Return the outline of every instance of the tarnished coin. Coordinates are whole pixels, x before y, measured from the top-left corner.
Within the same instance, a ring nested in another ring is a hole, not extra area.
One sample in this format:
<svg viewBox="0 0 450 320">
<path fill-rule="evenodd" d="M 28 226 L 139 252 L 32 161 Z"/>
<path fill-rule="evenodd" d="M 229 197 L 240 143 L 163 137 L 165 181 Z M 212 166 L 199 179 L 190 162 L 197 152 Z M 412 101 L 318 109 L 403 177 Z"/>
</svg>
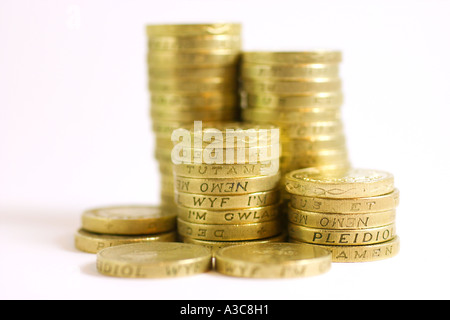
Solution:
<svg viewBox="0 0 450 320">
<path fill-rule="evenodd" d="M 190 276 L 208 271 L 211 267 L 211 253 L 208 249 L 198 245 L 172 242 L 160 243 L 145 243 L 124 245 L 103 249 L 97 255 L 97 269 L 100 273 L 108 276 L 132 278 L 164 278 Z"/>
<path fill-rule="evenodd" d="M 334 198 L 351 198 L 368 197 L 384 195 L 394 191 L 394 178 L 392 174 L 384 171 L 354 168 L 341 172 L 327 173 L 315 168 L 305 168 L 307 169 L 296 170 L 291 172 L 286 175 L 286 190 L 290 193 L 304 196 Z"/>
<path fill-rule="evenodd" d="M 291 243 L 264 243 L 260 244 L 249 244 L 226 247 L 217 251 L 215 255 L 215 265 L 218 272 L 226 275 L 238 277 L 257 278 L 284 278 L 313 276 L 327 272 L 331 267 L 331 253 L 325 249 L 305 244 Z"/>
<path fill-rule="evenodd" d="M 75 233 L 75 246 L 78 250 L 89 253 L 96 253 L 103 249 L 114 246 L 128 244 L 146 242 L 175 242 L 177 239 L 177 235 L 176 230 L 168 232 L 156 234 L 131 236 L 121 235 L 115 235 L 99 234 L 90 232 L 80 229 Z"/>
<path fill-rule="evenodd" d="M 82 229 L 96 233 L 120 235 L 142 235 L 160 233 L 176 229 L 176 210 L 172 210 L 158 206 L 119 206 L 115 207 L 108 207 L 89 210 L 84 212 L 82 216 Z"/>
</svg>

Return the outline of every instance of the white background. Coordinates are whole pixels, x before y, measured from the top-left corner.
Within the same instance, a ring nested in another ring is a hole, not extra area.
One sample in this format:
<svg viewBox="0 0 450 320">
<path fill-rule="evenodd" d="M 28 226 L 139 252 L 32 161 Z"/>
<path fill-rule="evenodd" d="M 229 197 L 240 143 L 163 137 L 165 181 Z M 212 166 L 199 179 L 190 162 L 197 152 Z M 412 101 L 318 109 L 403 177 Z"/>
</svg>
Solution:
<svg viewBox="0 0 450 320">
<path fill-rule="evenodd" d="M 0 8 L 0 298 L 7 299 L 444 299 L 450 298 L 448 235 L 450 229 L 449 192 L 450 82 L 450 0 L 403 1 L 329 1 L 195 0 L 121 1 L 1 0 Z M 378 262 L 357 264 L 334 264 L 327 274 L 311 278 L 267 281 L 229 278 L 212 272 L 188 278 L 165 280 L 133 280 L 108 278 L 98 275 L 95 269 L 95 256 L 76 251 L 73 246 L 73 234 L 80 224 L 82 210 L 95 206 L 119 204 L 150 204 L 159 202 L 159 175 L 153 155 L 153 138 L 148 117 L 149 97 L 147 90 L 145 25 L 152 23 L 192 23 L 240 21 L 243 25 L 244 50 L 304 50 L 318 48 L 342 50 L 344 58 L 341 69 L 345 98 L 343 113 L 352 162 L 356 166 L 392 171 L 401 194 L 397 220 L 398 232 L 401 239 L 401 253 L 393 259 Z"/>
</svg>

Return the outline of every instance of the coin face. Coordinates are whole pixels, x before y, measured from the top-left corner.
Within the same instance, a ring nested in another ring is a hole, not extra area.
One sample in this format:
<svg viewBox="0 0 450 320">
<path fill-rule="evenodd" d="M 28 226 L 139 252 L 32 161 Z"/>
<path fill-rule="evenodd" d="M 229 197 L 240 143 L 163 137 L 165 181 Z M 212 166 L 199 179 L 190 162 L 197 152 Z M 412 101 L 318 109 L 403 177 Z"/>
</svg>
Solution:
<svg viewBox="0 0 450 320">
<path fill-rule="evenodd" d="M 262 243 L 258 244 L 249 244 L 227 247 L 220 249 L 216 254 L 216 269 L 220 272 L 231 276 L 261 278 L 280 278 L 310 276 L 319 274 L 328 271 L 331 266 L 331 253 L 325 249 L 305 244 L 289 243 Z"/>
<path fill-rule="evenodd" d="M 393 175 L 387 172 L 383 171 L 368 169 L 352 168 L 342 171 L 328 172 L 326 173 L 316 168 L 308 168 L 290 172 L 286 177 L 286 188 L 288 192 L 305 196 L 313 196 L 335 198 L 354 198 L 372 196 L 377 196 L 389 193 L 394 190 L 394 179 Z"/>
<path fill-rule="evenodd" d="M 118 206 L 116 207 L 106 207 L 89 210 L 83 213 L 82 218 L 82 223 L 83 229 L 93 232 L 100 233 L 125 235 L 146 234 L 159 233 L 175 229 L 176 217 L 176 211 L 167 208 L 156 206 Z"/>
<path fill-rule="evenodd" d="M 117 246 L 101 250 L 97 255 L 97 268 L 100 273 L 111 276 L 137 278 L 156 278 L 173 277 L 193 275 L 209 270 L 211 265 L 211 254 L 209 250 L 199 245 L 172 242 L 170 243 L 143 243 Z"/>
</svg>

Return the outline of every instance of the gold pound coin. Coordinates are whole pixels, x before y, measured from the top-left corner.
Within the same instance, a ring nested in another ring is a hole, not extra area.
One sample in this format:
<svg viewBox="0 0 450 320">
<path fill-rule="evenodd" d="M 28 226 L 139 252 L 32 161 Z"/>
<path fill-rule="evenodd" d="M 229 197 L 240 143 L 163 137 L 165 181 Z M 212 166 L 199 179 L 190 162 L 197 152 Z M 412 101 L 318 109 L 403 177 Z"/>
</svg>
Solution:
<svg viewBox="0 0 450 320">
<path fill-rule="evenodd" d="M 261 51 L 257 52 L 243 52 L 243 63 L 251 63 L 275 65 L 291 65 L 315 63 L 338 63 L 342 61 L 342 54 L 340 51 L 318 50 L 313 51 L 295 52 L 265 52 Z"/>
<path fill-rule="evenodd" d="M 233 92 L 228 93 L 226 92 L 210 92 L 197 94 L 181 93 L 163 93 L 151 92 L 151 106 L 157 108 L 182 108 L 187 109 L 192 108 L 215 107 L 237 105 L 238 101 L 237 93 Z M 179 125 L 170 131 L 170 132 L 180 127 Z M 186 125 L 186 121 L 182 121 L 183 125 Z"/>
<path fill-rule="evenodd" d="M 206 272 L 210 270 L 212 257 L 210 251 L 202 246 L 184 243 L 172 243 L 174 242 L 158 243 L 146 243 L 122 245 L 104 249 L 97 253 L 97 269 L 101 274 L 114 277 L 137 278 L 169 278 L 186 276 L 190 276 Z"/>
<path fill-rule="evenodd" d="M 194 113 L 191 111 L 186 111 L 174 112 L 170 110 L 163 111 L 159 110 L 151 110 L 151 116 L 154 121 L 185 121 L 189 123 L 196 121 L 232 121 L 236 119 L 239 114 L 239 108 L 232 106 L 231 107 L 221 108 L 221 109 L 212 111 L 210 110 L 199 111 Z"/>
<path fill-rule="evenodd" d="M 252 164 L 226 164 L 222 165 L 214 164 L 210 165 L 206 164 L 183 164 L 173 165 L 173 171 L 176 176 L 195 178 L 242 178 L 258 176 L 267 176 L 275 174 L 279 171 L 279 158 L 262 163 Z"/>
<path fill-rule="evenodd" d="M 178 218 L 185 221 L 193 223 L 202 224 L 238 225 L 242 224 L 257 223 L 275 220 L 275 219 L 279 219 L 282 213 L 281 202 L 275 205 L 263 206 L 245 209 L 233 209 L 225 211 L 200 209 L 178 206 Z"/>
<path fill-rule="evenodd" d="M 209 195 L 239 195 L 258 192 L 261 192 L 278 188 L 280 180 L 280 174 L 277 174 L 269 176 L 260 176 L 238 179 L 235 178 L 231 179 L 202 179 L 190 178 L 175 176 L 174 184 L 175 190 L 179 192 Z"/>
<path fill-rule="evenodd" d="M 287 241 L 287 233 L 282 233 L 272 237 L 262 239 L 243 241 L 220 241 L 202 240 L 196 239 L 189 237 L 180 237 L 180 240 L 185 243 L 190 243 L 194 244 L 201 245 L 209 249 L 214 257 L 216 252 L 220 249 L 226 247 L 245 244 L 253 244 L 273 242 L 283 242 Z"/>
<path fill-rule="evenodd" d="M 394 178 L 392 174 L 384 171 L 368 169 L 353 168 L 345 172 L 329 173 L 325 173 L 315 168 L 308 168 L 291 172 L 286 175 L 286 190 L 290 193 L 304 196 L 334 198 L 353 198 L 377 196 L 387 194 L 394 191 Z"/>
<path fill-rule="evenodd" d="M 391 240 L 384 242 L 376 244 L 369 245 L 347 246 L 330 246 L 318 245 L 316 246 L 321 247 L 331 252 L 332 256 L 332 261 L 336 263 L 355 263 L 376 261 L 383 260 L 391 258 L 395 256 L 399 253 L 400 249 L 400 240 L 398 235 Z M 299 242 L 293 239 L 289 241 L 295 242 Z"/>
<path fill-rule="evenodd" d="M 220 210 L 241 209 L 272 205 L 274 205 L 280 201 L 280 193 L 279 189 L 268 191 L 242 195 L 224 196 L 196 194 L 189 193 L 175 192 L 176 203 L 181 206 L 201 209 Z"/>
<path fill-rule="evenodd" d="M 166 208 L 157 206 L 119 206 L 115 207 L 108 207 L 89 210 L 84 212 L 82 216 L 82 229 L 96 233 L 120 235 L 145 235 L 165 232 L 176 229 L 176 211 L 167 210 Z"/>
<path fill-rule="evenodd" d="M 301 210 L 316 212 L 339 213 L 365 213 L 386 211 L 395 209 L 399 204 L 399 190 L 397 188 L 392 192 L 381 196 L 345 199 L 320 198 L 318 197 L 308 197 L 292 194 L 290 198 L 290 202 L 293 208 Z"/>
<path fill-rule="evenodd" d="M 311 212 L 295 209 L 291 206 L 288 207 L 288 220 L 292 223 L 301 226 L 313 228 L 335 229 L 360 229 L 380 227 L 391 224 L 395 222 L 396 212 L 395 210 L 371 213 L 353 213 L 349 214 L 335 213 L 329 213 Z"/>
<path fill-rule="evenodd" d="M 337 107 L 333 108 L 324 108 L 318 107 L 316 108 L 312 107 L 310 108 L 306 108 L 299 111 L 291 112 L 293 111 L 275 110 L 249 109 L 242 109 L 242 116 L 245 121 L 252 123 L 267 124 L 272 124 L 281 127 L 285 124 L 293 123 L 297 124 L 321 121 L 341 121 L 341 109 Z"/>
<path fill-rule="evenodd" d="M 189 79 L 193 81 L 198 79 L 211 78 L 236 79 L 238 71 L 236 67 L 232 66 L 227 67 L 195 68 L 173 68 L 155 67 L 149 68 L 149 78 L 156 80 L 163 79 L 167 80 L 172 79 L 181 79 L 185 80 Z"/>
<path fill-rule="evenodd" d="M 135 236 L 120 236 L 114 235 L 100 234 L 89 232 L 81 229 L 76 232 L 75 237 L 75 246 L 78 250 L 89 253 L 96 253 L 103 249 L 110 247 L 115 246 L 126 244 L 150 242 L 175 242 L 177 239 L 177 235 L 176 230 L 169 232 L 154 234 Z"/>
<path fill-rule="evenodd" d="M 210 50 L 240 50 L 241 46 L 241 35 L 206 35 L 202 36 L 167 36 L 149 37 L 147 49 L 152 52 L 160 51 L 171 52 L 177 51 L 180 52 L 205 51 Z"/>
<path fill-rule="evenodd" d="M 280 137 L 286 137 L 290 140 L 311 140 L 318 136 L 335 136 L 344 135 L 343 126 L 342 121 L 317 121 L 319 122 L 301 123 L 289 123 L 280 128 Z"/>
<path fill-rule="evenodd" d="M 300 95 L 323 92 L 333 92 L 341 90 L 341 79 L 316 78 L 314 79 L 291 81 L 261 80 L 251 80 L 245 79 L 243 82 L 243 90 L 252 94 L 263 94 L 268 93 L 293 96 Z"/>
<path fill-rule="evenodd" d="M 245 224 L 233 225 L 201 224 L 193 223 L 178 219 L 177 226 L 178 234 L 184 237 L 188 237 L 201 240 L 222 241 L 238 241 L 262 239 L 274 236 L 282 232 L 282 223 L 278 220 L 273 220 L 264 222 Z"/>
<path fill-rule="evenodd" d="M 267 109 L 282 109 L 285 111 L 307 108 L 318 107 L 333 107 L 331 108 L 341 107 L 343 100 L 343 95 L 341 91 L 336 91 L 334 92 L 325 92 L 292 96 L 286 96 L 269 93 L 257 94 L 246 93 L 244 99 L 244 103 L 248 108 Z"/>
<path fill-rule="evenodd" d="M 322 135 L 318 135 L 314 137 L 301 139 L 286 138 L 285 140 L 282 140 L 281 147 L 283 154 L 295 154 L 302 153 L 306 151 L 317 151 L 325 149 L 335 149 L 346 146 L 346 138 L 344 134 L 340 134 L 338 135 L 332 135 L 328 136 Z"/>
<path fill-rule="evenodd" d="M 210 78 L 208 79 L 197 79 L 194 81 L 187 79 L 150 79 L 149 84 L 149 88 L 150 92 L 165 93 L 190 93 L 194 94 L 198 93 L 217 92 L 221 92 L 232 93 L 236 91 L 237 84 L 234 79 L 214 78 Z"/>
<path fill-rule="evenodd" d="M 228 247 L 218 250 L 215 255 L 215 265 L 218 272 L 229 276 L 251 278 L 284 278 L 313 276 L 327 272 L 331 267 L 331 253 L 323 248 L 304 244 L 290 243 L 263 243 L 261 244 L 248 244 Z"/>
<path fill-rule="evenodd" d="M 146 26 L 146 33 L 149 38 L 157 36 L 191 36 L 214 35 L 240 35 L 242 28 L 241 24 L 237 23 L 212 23 L 208 24 L 155 24 Z"/>
<path fill-rule="evenodd" d="M 300 79 L 323 78 L 339 78 L 339 67 L 337 63 L 321 64 L 308 64 L 288 66 L 284 65 L 269 65 L 249 63 L 246 63 L 241 66 L 241 74 L 244 79 L 260 79 L 264 78 L 271 79 L 281 79 L 285 80 Z"/>
<path fill-rule="evenodd" d="M 396 236 L 395 224 L 392 224 L 380 227 L 360 229 L 349 229 L 343 230 L 311 228 L 290 223 L 288 227 L 289 233 L 289 237 L 304 242 L 314 244 L 334 245 L 345 246 L 366 245 L 388 241 L 392 239 Z"/>
<path fill-rule="evenodd" d="M 234 50 L 216 50 L 213 52 L 191 53 L 171 53 L 151 52 L 147 54 L 147 59 L 148 67 L 168 66 L 173 67 L 180 67 L 219 66 L 226 66 L 237 65 L 239 61 L 239 51 Z"/>
</svg>

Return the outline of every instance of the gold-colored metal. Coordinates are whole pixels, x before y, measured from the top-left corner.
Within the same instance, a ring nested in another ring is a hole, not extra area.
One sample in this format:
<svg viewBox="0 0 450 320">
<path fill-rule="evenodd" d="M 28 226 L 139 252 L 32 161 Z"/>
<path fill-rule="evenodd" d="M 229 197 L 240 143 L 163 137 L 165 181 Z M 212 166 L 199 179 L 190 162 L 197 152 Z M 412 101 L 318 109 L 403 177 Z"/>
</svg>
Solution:
<svg viewBox="0 0 450 320">
<path fill-rule="evenodd" d="M 194 94 L 186 93 L 163 93 L 151 92 L 151 106 L 157 108 L 192 108 L 229 106 L 238 104 L 238 98 L 236 92 L 211 92 Z M 187 121 L 183 120 L 181 124 L 185 125 Z M 177 126 L 175 130 L 181 126 Z"/>
<path fill-rule="evenodd" d="M 247 244 L 222 248 L 215 253 L 215 267 L 218 272 L 229 276 L 251 278 L 284 278 L 313 276 L 327 272 L 331 267 L 331 253 L 325 249 L 309 245 L 292 243 L 264 243 L 260 244 Z"/>
<path fill-rule="evenodd" d="M 298 123 L 287 123 L 280 127 L 280 132 L 281 140 L 286 139 L 295 141 L 297 139 L 305 139 L 312 140 L 318 136 L 333 136 L 344 135 L 343 126 L 342 121 L 318 121 L 320 122 Z"/>
<path fill-rule="evenodd" d="M 150 112 L 153 121 L 186 121 L 187 124 L 192 123 L 195 121 L 231 121 L 235 120 L 239 112 L 238 108 L 234 106 L 226 106 L 212 111 L 206 109 L 194 112 L 190 111 L 184 111 L 174 112 L 169 109 L 167 110 L 163 110 L 151 109 Z"/>
<path fill-rule="evenodd" d="M 89 253 L 97 253 L 101 250 L 109 247 L 127 244 L 150 242 L 173 242 L 177 241 L 177 234 L 176 230 L 168 232 L 155 234 L 133 236 L 115 235 L 99 234 L 90 232 L 80 229 L 75 234 L 75 246 L 78 250 Z"/>
<path fill-rule="evenodd" d="M 388 241 L 392 239 L 396 236 L 395 223 L 381 227 L 361 229 L 348 229 L 344 230 L 311 228 L 290 223 L 288 227 L 289 237 L 303 242 L 315 244 L 336 245 L 343 246 L 366 245 Z"/>
<path fill-rule="evenodd" d="M 196 194 L 189 193 L 175 192 L 175 200 L 178 205 L 193 208 L 217 210 L 241 209 L 272 205 L 278 203 L 280 200 L 280 193 L 278 189 L 269 191 L 260 192 L 242 195 L 224 196 Z"/>
<path fill-rule="evenodd" d="M 241 67 L 242 78 L 247 79 L 261 79 L 265 78 L 270 79 L 285 80 L 319 78 L 339 78 L 339 66 L 337 63 L 323 64 L 314 64 L 292 65 L 287 66 L 285 65 L 272 65 L 248 63 L 244 63 Z"/>
<path fill-rule="evenodd" d="M 236 65 L 239 61 L 239 50 L 215 50 L 214 52 L 208 51 L 200 53 L 170 53 L 152 52 L 147 54 L 147 62 L 149 67 L 156 67 L 164 65 L 168 67 L 192 67 L 207 66 L 211 67 Z"/>
<path fill-rule="evenodd" d="M 260 176 L 238 179 L 235 178 L 231 179 L 204 179 L 180 177 L 175 176 L 174 186 L 176 191 L 180 192 L 201 194 L 208 195 L 239 195 L 272 190 L 278 188 L 280 180 L 280 174 L 277 174 L 269 176 Z"/>
<path fill-rule="evenodd" d="M 240 35 L 242 30 L 241 24 L 237 23 L 211 23 L 207 24 L 162 24 L 146 25 L 146 32 L 148 37 L 163 36 L 190 36 L 213 35 Z"/>
<path fill-rule="evenodd" d="M 202 240 L 196 239 L 189 237 L 180 237 L 180 241 L 186 243 L 190 243 L 204 246 L 210 250 L 213 257 L 215 256 L 215 254 L 219 249 L 231 246 L 246 244 L 256 244 L 260 243 L 279 242 L 285 242 L 287 239 L 287 233 L 282 233 L 272 237 L 262 239 L 242 241 L 220 241 Z"/>
<path fill-rule="evenodd" d="M 246 79 L 243 82 L 243 89 L 250 94 L 258 94 L 273 93 L 281 95 L 287 95 L 291 96 L 300 95 L 323 92 L 333 92 L 341 90 L 341 80 L 338 78 L 314 78 L 314 79 L 291 81 L 263 80 Z"/>
<path fill-rule="evenodd" d="M 179 235 L 185 238 L 189 237 L 195 239 L 217 241 L 239 241 L 261 239 L 268 238 L 280 234 L 283 230 L 281 221 L 277 220 L 255 223 L 234 225 L 204 224 L 193 223 L 178 219 L 177 228 Z"/>
<path fill-rule="evenodd" d="M 281 146 L 284 155 L 293 154 L 303 153 L 306 151 L 317 151 L 325 149 L 335 149 L 347 146 L 346 145 L 346 138 L 344 134 L 340 134 L 336 135 L 318 135 L 310 138 L 298 139 L 288 138 L 282 141 Z"/>
<path fill-rule="evenodd" d="M 313 51 L 295 52 L 265 52 L 261 51 L 257 52 L 243 52 L 243 63 L 249 63 L 268 64 L 272 65 L 274 64 L 285 65 L 283 64 L 292 65 L 314 63 L 338 63 L 342 61 L 342 54 L 340 51 L 318 50 Z"/>
<path fill-rule="evenodd" d="M 182 206 L 178 206 L 178 218 L 185 221 L 200 224 L 207 224 L 236 225 L 252 223 L 256 223 L 270 221 L 281 218 L 282 213 L 281 203 L 267 206 L 262 206 L 246 209 L 234 209 L 224 211 L 222 210 L 214 210 L 191 208 Z"/>
<path fill-rule="evenodd" d="M 289 205 L 288 212 L 288 222 L 301 226 L 313 228 L 335 229 L 360 229 L 380 227 L 394 223 L 396 216 L 396 211 L 394 210 L 370 213 L 352 213 L 348 214 L 336 213 L 330 213 L 312 212 L 295 209 Z"/>
<path fill-rule="evenodd" d="M 292 194 L 290 200 L 292 207 L 297 209 L 315 212 L 340 213 L 365 213 L 386 211 L 395 209 L 399 204 L 399 190 L 396 189 L 392 192 L 384 195 L 373 197 L 369 197 L 346 199 L 323 198 L 315 197 L 308 197 Z"/>
<path fill-rule="evenodd" d="M 87 231 L 104 234 L 123 235 L 144 235 L 160 233 L 176 229 L 176 211 L 167 210 L 167 208 L 156 206 L 118 206 L 116 207 L 107 207 L 94 209 L 86 211 L 82 214 L 82 228 Z"/>
<path fill-rule="evenodd" d="M 291 172 L 286 175 L 286 190 L 290 193 L 306 196 L 316 197 L 339 198 L 353 198 L 377 196 L 387 194 L 394 191 L 394 178 L 392 174 L 384 171 L 377 170 L 353 168 L 345 172 L 341 172 L 332 174 L 326 173 L 325 175 L 322 171 L 315 168 L 308 168 Z"/>
<path fill-rule="evenodd" d="M 275 174 L 279 171 L 279 159 L 275 159 L 265 163 L 251 164 L 210 165 L 204 164 L 187 164 L 173 165 L 173 171 L 176 176 L 195 178 L 242 178 L 266 175 L 267 176 Z"/>
<path fill-rule="evenodd" d="M 324 92 L 291 96 L 279 95 L 271 93 L 257 94 L 253 94 L 247 93 L 245 96 L 244 103 L 248 108 L 267 109 L 281 109 L 285 111 L 307 108 L 328 108 L 326 107 L 336 108 L 341 106 L 343 102 L 343 95 L 341 91 L 337 91 L 333 92 Z"/>
<path fill-rule="evenodd" d="M 332 256 L 332 261 L 336 263 L 353 263 L 377 261 L 391 258 L 395 256 L 399 253 L 400 249 L 400 240 L 398 235 L 391 240 L 384 242 L 370 245 L 348 246 L 334 246 L 316 245 L 331 252 Z M 292 239 L 291 242 L 297 242 L 296 240 Z"/>
<path fill-rule="evenodd" d="M 148 70 L 149 79 L 152 79 L 156 81 L 160 79 L 168 80 L 172 79 L 189 80 L 195 81 L 199 79 L 217 78 L 230 79 L 237 79 L 237 74 L 238 70 L 235 66 L 204 68 L 194 68 L 190 67 L 182 68 L 165 68 L 162 66 L 160 67 L 153 67 Z"/>
<path fill-rule="evenodd" d="M 160 243 L 148 243 L 132 244 L 117 246 L 101 250 L 97 255 L 97 269 L 101 274 L 114 277 L 137 278 L 169 278 L 186 276 L 190 276 L 209 271 L 211 267 L 211 263 L 212 257 L 210 251 L 202 246 L 184 243 L 176 243 L 172 242 Z"/>
<path fill-rule="evenodd" d="M 235 79 L 230 79 L 218 77 L 217 78 L 199 79 L 192 81 L 188 79 L 159 79 L 155 80 L 151 78 L 149 81 L 149 89 L 151 92 L 162 93 L 194 93 L 217 92 L 226 92 L 231 94 L 237 90 L 237 83 Z"/>
<path fill-rule="evenodd" d="M 340 108 L 318 107 L 313 107 L 295 111 L 273 110 L 251 109 L 242 109 L 242 116 L 244 121 L 276 125 L 282 127 L 284 123 L 297 123 L 295 124 L 322 121 L 341 121 L 341 112 Z"/>
<path fill-rule="evenodd" d="M 240 50 L 242 43 L 241 35 L 222 35 L 185 36 L 166 36 L 150 37 L 148 41 L 148 49 L 150 52 L 161 51 L 172 52 L 180 51 L 184 52 L 214 50 Z"/>
</svg>

